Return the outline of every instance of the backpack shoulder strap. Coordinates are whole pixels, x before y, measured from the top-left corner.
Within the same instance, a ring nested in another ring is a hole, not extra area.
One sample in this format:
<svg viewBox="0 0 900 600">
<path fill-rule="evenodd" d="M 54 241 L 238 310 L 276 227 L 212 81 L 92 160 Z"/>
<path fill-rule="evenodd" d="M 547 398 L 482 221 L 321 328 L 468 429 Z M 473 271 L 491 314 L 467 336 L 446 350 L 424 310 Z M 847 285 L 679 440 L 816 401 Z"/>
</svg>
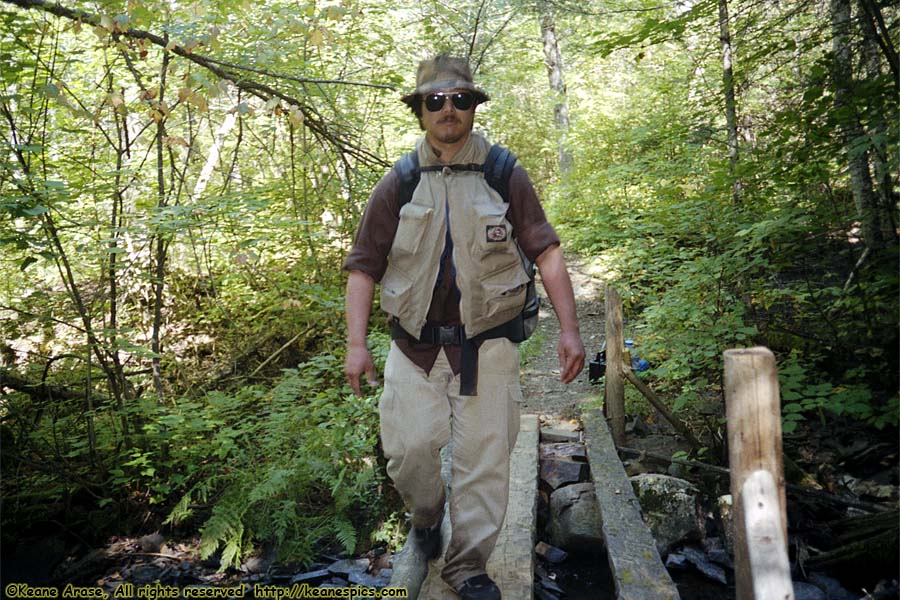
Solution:
<svg viewBox="0 0 900 600">
<path fill-rule="evenodd" d="M 517 157 L 507 148 L 494 144 L 490 149 L 483 166 L 473 165 L 462 165 L 460 170 L 483 170 L 485 178 L 489 185 L 500 194 L 504 202 L 509 203 L 509 181 L 513 169 L 517 161 Z M 394 165 L 394 169 L 397 173 L 399 178 L 398 201 L 398 208 L 401 208 L 411 200 L 413 193 L 419 182 L 422 170 L 440 170 L 441 167 L 421 169 L 419 165 L 417 151 L 412 151 L 402 156 Z"/>
<path fill-rule="evenodd" d="M 508 149 L 495 143 L 490 149 L 483 166 L 484 172 L 484 176 L 489 185 L 500 194 L 505 203 L 509 203 L 509 182 L 512 171 L 517 161 L 517 157 Z"/>
<path fill-rule="evenodd" d="M 401 208 L 411 200 L 413 193 L 419 182 L 420 178 L 420 172 L 417 153 L 415 150 L 402 156 L 394 165 L 394 169 L 397 173 L 399 180 L 399 185 L 397 197 L 398 208 Z"/>
</svg>

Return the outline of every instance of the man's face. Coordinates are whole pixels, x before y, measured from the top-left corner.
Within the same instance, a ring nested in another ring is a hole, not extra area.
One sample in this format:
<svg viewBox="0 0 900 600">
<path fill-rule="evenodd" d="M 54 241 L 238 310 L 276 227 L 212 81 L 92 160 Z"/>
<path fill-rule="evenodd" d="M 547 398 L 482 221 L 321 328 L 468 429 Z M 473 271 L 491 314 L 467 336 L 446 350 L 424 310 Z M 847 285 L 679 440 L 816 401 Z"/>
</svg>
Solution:
<svg viewBox="0 0 900 600">
<path fill-rule="evenodd" d="M 450 89 L 427 95 L 422 97 L 422 123 L 428 137 L 444 144 L 454 144 L 465 138 L 471 130 L 474 122 L 475 104 L 471 101 L 469 109 L 461 110 L 455 106 L 453 98 L 454 94 L 465 94 L 471 99 L 471 93 L 466 90 Z M 433 108 L 443 100 L 443 105 L 436 111 L 429 110 L 429 103 Z"/>
</svg>

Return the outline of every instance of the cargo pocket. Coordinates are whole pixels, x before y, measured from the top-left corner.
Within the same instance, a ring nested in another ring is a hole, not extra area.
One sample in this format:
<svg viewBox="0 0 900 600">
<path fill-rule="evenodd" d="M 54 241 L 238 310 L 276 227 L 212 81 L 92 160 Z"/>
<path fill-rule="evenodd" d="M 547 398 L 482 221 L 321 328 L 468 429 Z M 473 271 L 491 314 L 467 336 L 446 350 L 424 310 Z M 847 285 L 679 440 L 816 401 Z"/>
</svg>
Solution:
<svg viewBox="0 0 900 600">
<path fill-rule="evenodd" d="M 520 427 L 521 407 L 523 400 L 520 385 L 516 382 L 507 386 L 508 418 L 508 452 L 511 454 L 514 449 Z"/>
<path fill-rule="evenodd" d="M 419 250 L 426 231 L 431 220 L 433 212 L 432 208 L 409 202 L 400 209 L 400 219 L 392 247 L 392 252 L 411 254 L 416 254 Z"/>
<path fill-rule="evenodd" d="M 486 317 L 490 319 L 502 315 L 511 319 L 520 313 L 525 304 L 527 289 L 529 278 L 522 266 L 518 256 L 512 256 L 512 262 L 501 269 L 485 276 L 481 281 Z"/>
<path fill-rule="evenodd" d="M 382 449 L 386 458 L 390 459 L 402 456 L 404 449 L 402 438 L 402 429 L 400 425 L 401 421 L 398 414 L 398 407 L 394 391 L 386 386 L 379 400 L 379 418 Z"/>
<path fill-rule="evenodd" d="M 383 310 L 392 315 L 399 315 L 404 314 L 404 309 L 408 308 L 413 289 L 413 283 L 410 277 L 406 273 L 395 267 L 389 266 L 382 279 L 381 284 L 381 306 Z"/>
</svg>

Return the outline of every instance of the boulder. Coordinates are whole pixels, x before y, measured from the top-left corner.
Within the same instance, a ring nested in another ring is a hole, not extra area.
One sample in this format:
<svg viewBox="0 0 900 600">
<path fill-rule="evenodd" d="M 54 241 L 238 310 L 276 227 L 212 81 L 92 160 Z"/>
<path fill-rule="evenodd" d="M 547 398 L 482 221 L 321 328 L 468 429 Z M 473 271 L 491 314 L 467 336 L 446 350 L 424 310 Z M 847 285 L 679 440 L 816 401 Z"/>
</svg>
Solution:
<svg viewBox="0 0 900 600">
<path fill-rule="evenodd" d="M 593 483 L 585 482 L 567 486 L 554 491 L 550 498 L 550 520 L 547 530 L 551 544 L 560 548 L 571 550 L 600 550 L 604 545 L 602 529 L 602 515 L 595 495 Z"/>
<path fill-rule="evenodd" d="M 644 519 L 653 534 L 660 555 L 665 556 L 672 547 L 685 542 L 702 540 L 704 532 L 704 513 L 698 500 L 699 492 L 693 485 L 686 481 L 666 475 L 645 473 L 631 478 L 631 482 L 642 509 Z"/>
</svg>

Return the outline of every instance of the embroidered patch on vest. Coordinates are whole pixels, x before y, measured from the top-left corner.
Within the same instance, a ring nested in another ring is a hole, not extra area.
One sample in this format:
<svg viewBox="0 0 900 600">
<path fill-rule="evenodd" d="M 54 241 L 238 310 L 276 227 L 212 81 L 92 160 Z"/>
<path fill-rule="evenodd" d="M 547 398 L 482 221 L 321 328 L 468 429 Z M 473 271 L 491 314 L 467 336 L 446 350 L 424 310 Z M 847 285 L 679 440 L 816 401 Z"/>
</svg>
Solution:
<svg viewBox="0 0 900 600">
<path fill-rule="evenodd" d="M 508 237 L 508 233 L 505 225 L 490 225 L 486 226 L 486 241 L 490 243 L 503 242 L 507 241 Z"/>
</svg>

